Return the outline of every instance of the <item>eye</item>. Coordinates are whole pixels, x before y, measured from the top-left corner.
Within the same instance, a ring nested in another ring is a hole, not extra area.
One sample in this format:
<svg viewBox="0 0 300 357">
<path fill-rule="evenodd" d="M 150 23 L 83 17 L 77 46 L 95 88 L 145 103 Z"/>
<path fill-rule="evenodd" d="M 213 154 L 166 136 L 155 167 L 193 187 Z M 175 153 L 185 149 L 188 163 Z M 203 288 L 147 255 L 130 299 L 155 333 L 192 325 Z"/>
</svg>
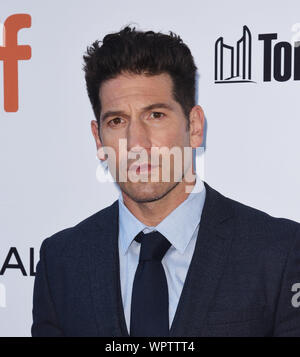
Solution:
<svg viewBox="0 0 300 357">
<path fill-rule="evenodd" d="M 121 120 L 123 120 L 119 117 L 115 117 L 117 118 L 114 118 L 107 123 L 109 126 L 114 126 L 112 127 L 117 126 L 120 124 L 121 124 Z"/>
<path fill-rule="evenodd" d="M 160 112 L 152 112 L 151 115 L 154 114 L 154 119 L 159 119 L 163 116 L 165 116 L 165 114 Z"/>
</svg>

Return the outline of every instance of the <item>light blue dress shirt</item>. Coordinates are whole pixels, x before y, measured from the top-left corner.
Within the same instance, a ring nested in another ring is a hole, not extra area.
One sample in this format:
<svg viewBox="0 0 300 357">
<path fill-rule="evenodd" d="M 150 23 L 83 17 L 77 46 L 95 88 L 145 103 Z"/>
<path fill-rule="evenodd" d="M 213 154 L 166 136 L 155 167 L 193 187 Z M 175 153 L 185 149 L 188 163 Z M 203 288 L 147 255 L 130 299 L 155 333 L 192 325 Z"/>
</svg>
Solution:
<svg viewBox="0 0 300 357">
<path fill-rule="evenodd" d="M 135 274 L 139 260 L 140 244 L 134 240 L 135 236 L 141 231 L 147 233 L 156 230 L 165 236 L 169 241 L 172 244 L 162 260 L 162 264 L 164 268 L 168 284 L 169 302 L 169 325 L 170 329 L 175 314 L 188 269 L 193 255 L 206 193 L 205 187 L 203 182 L 197 174 L 196 176 L 196 183 L 188 197 L 155 227 L 146 226 L 133 215 L 124 204 L 122 194 L 119 195 L 119 252 L 121 289 L 125 318 L 128 331 L 130 331 L 130 324 L 131 302 L 132 288 Z"/>
</svg>

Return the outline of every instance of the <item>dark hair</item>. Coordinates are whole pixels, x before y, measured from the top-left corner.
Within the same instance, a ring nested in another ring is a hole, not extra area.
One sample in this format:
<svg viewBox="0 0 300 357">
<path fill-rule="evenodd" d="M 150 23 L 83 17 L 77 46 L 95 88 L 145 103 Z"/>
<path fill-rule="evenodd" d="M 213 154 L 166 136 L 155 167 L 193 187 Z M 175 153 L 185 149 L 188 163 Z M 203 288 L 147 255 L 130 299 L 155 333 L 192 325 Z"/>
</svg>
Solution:
<svg viewBox="0 0 300 357">
<path fill-rule="evenodd" d="M 171 31 L 169 35 L 158 32 L 148 31 L 144 32 L 135 30 L 135 27 L 131 28 L 127 26 L 119 32 L 108 34 L 103 38 L 102 46 L 99 46 L 100 41 L 96 40 L 87 50 L 83 58 L 85 63 L 83 69 L 85 73 L 86 86 L 89 98 L 100 130 L 100 122 L 101 105 L 99 95 L 99 90 L 102 83 L 107 80 L 115 77 L 124 72 L 128 72 L 134 74 L 157 75 L 163 73 L 167 73 L 171 76 L 173 83 L 173 97 L 180 104 L 187 119 L 187 129 L 189 129 L 189 115 L 190 111 L 195 104 L 195 88 L 196 72 L 197 68 L 190 50 L 187 45 L 183 43 L 182 39 Z"/>
</svg>

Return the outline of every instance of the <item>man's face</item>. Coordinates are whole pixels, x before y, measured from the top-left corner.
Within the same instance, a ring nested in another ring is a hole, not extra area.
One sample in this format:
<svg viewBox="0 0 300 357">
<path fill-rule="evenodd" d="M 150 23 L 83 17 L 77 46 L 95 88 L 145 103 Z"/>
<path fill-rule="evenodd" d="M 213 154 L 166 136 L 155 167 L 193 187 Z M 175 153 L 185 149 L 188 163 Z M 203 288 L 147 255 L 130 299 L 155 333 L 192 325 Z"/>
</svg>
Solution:
<svg viewBox="0 0 300 357">
<path fill-rule="evenodd" d="M 116 174 L 115 179 L 124 193 L 136 202 L 149 202 L 162 198 L 176 186 L 184 173 L 183 147 L 190 146 L 190 134 L 187 128 L 187 120 L 179 103 L 175 101 L 172 95 L 172 78 L 166 73 L 153 76 L 137 75 L 125 73 L 113 79 L 105 81 L 100 88 L 101 113 L 100 118 L 101 145 L 97 144 L 98 149 L 102 146 L 113 148 L 116 154 Z M 134 159 L 128 159 L 128 152 L 138 153 L 143 149 L 149 164 L 151 163 L 151 147 L 166 147 L 170 149 L 175 146 L 182 151 L 182 165 L 175 165 L 173 155 L 169 161 L 170 179 L 167 183 L 162 180 L 162 156 L 160 155 L 158 167 L 136 170 L 132 170 L 138 175 L 146 175 L 149 179 L 142 181 L 130 180 L 130 174 L 125 182 L 120 181 L 119 171 L 120 165 L 119 161 L 127 163 L 128 171 L 136 161 L 144 162 L 145 156 L 140 160 L 141 156 L 137 155 Z M 119 150 L 119 139 L 127 139 L 127 146 L 125 152 Z M 158 182 L 151 182 L 151 170 L 156 172 L 159 176 Z M 107 112 L 119 112 L 113 114 Z"/>
</svg>

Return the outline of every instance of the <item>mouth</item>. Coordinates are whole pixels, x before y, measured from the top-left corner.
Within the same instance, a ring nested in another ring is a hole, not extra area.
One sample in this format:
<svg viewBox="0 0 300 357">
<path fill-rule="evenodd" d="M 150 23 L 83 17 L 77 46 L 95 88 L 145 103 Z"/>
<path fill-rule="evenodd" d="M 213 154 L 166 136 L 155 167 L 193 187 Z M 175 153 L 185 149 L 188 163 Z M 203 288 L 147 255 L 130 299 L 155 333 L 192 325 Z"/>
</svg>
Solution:
<svg viewBox="0 0 300 357">
<path fill-rule="evenodd" d="M 153 165 L 145 163 L 146 164 L 132 165 L 130 166 L 129 171 L 134 172 L 136 172 L 136 174 L 140 174 L 147 173 L 151 172 L 152 170 L 158 167 L 158 165 Z"/>
</svg>

